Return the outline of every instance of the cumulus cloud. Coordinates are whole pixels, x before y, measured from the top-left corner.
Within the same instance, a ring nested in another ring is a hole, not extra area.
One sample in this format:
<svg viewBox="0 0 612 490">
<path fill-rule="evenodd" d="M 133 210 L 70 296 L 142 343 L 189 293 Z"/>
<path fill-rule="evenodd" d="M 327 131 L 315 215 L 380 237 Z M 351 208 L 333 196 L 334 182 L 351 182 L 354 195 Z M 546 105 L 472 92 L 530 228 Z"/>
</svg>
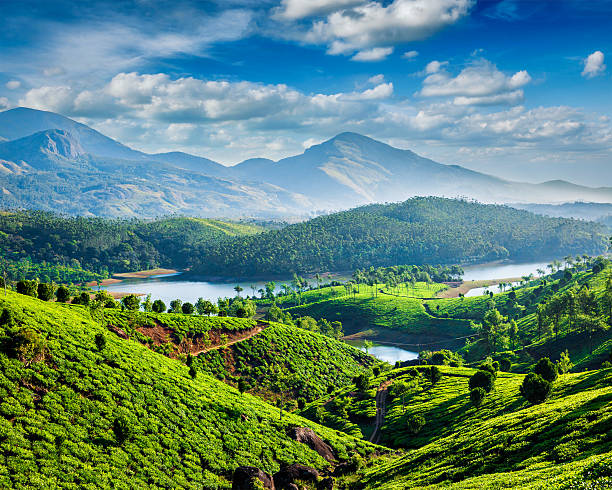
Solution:
<svg viewBox="0 0 612 490">
<path fill-rule="evenodd" d="M 276 11 L 276 16 L 284 19 L 295 20 L 315 15 L 316 14 L 322 14 L 334 11 L 339 9 L 357 5 L 364 3 L 363 0 L 282 0 L 281 5 Z"/>
<path fill-rule="evenodd" d="M 9 80 L 5 85 L 9 90 L 13 90 L 17 89 L 21 86 L 21 82 L 17 80 Z"/>
<path fill-rule="evenodd" d="M 351 59 L 355 61 L 363 61 L 370 62 L 383 60 L 393 52 L 393 47 L 379 47 L 361 51 L 360 51 L 354 55 Z"/>
<path fill-rule="evenodd" d="M 606 65 L 604 63 L 604 56 L 603 52 L 599 51 L 595 51 L 587 57 L 584 61 L 584 68 L 582 72 L 582 76 L 588 78 L 593 78 L 604 73 L 606 69 Z"/>
<path fill-rule="evenodd" d="M 374 84 L 375 85 L 379 84 L 383 82 L 385 78 L 383 74 L 378 74 L 373 76 L 368 79 L 368 83 Z"/>
<path fill-rule="evenodd" d="M 473 4 L 472 0 L 394 0 L 388 4 L 377 1 L 361 2 L 359 5 L 334 11 L 322 20 L 316 21 L 303 40 L 317 44 L 324 43 L 328 44 L 328 52 L 332 54 L 345 54 L 377 47 L 386 47 L 401 43 L 425 39 L 441 29 L 456 22 L 467 14 Z"/>
<path fill-rule="evenodd" d="M 8 98 L 4 97 L 0 97 L 0 109 L 7 109 L 10 105 Z"/>
<path fill-rule="evenodd" d="M 417 57 L 419 53 L 415 50 L 405 52 L 402 56 L 403 58 L 411 60 Z"/>
<path fill-rule="evenodd" d="M 423 86 L 418 95 L 425 97 L 444 97 L 455 96 L 454 103 L 458 105 L 479 105 L 516 104 L 522 101 L 524 95 L 521 88 L 531 82 L 531 76 L 524 70 L 515 73 L 511 76 L 507 76 L 494 65 L 486 60 L 479 60 L 464 68 L 455 78 L 444 68 L 442 63 L 435 61 L 430 62 L 425 69 L 426 77 L 423 82 Z"/>
</svg>

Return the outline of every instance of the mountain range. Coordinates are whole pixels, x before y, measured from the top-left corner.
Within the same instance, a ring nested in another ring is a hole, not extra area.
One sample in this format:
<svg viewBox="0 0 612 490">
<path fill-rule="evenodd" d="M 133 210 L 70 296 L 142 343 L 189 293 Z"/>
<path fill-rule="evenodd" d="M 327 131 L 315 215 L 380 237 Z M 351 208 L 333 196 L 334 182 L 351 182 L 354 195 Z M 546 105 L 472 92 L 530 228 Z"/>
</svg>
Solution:
<svg viewBox="0 0 612 490">
<path fill-rule="evenodd" d="M 14 108 L 0 113 L 0 207 L 40 208 L 72 214 L 151 217 L 171 213 L 225 217 L 257 216 L 262 217 L 306 216 L 326 211 L 344 209 L 368 203 L 399 201 L 415 196 L 439 196 L 475 199 L 485 203 L 552 204 L 574 201 L 612 203 L 612 188 L 592 188 L 557 180 L 536 184 L 509 181 L 454 165 L 445 165 L 356 133 L 342 133 L 327 141 L 309 148 L 302 154 L 276 161 L 261 158 L 249 159 L 230 168 L 209 159 L 180 152 L 149 154 L 132 149 L 85 125 L 58 114 L 26 108 Z"/>
</svg>

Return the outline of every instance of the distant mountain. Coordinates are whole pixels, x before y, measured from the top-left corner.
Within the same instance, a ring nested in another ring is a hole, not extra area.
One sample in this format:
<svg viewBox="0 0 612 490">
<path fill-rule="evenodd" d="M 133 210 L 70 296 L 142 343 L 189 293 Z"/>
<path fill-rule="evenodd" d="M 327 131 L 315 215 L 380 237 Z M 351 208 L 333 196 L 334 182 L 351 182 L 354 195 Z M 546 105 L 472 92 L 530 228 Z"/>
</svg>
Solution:
<svg viewBox="0 0 612 490">
<path fill-rule="evenodd" d="M 143 153 L 132 149 L 110 138 L 87 126 L 55 113 L 21 107 L 0 112 L 0 136 L 9 140 L 19 139 L 35 133 L 51 129 L 60 129 L 70 132 L 80 143 L 86 152 L 97 156 L 137 160 L 141 160 L 148 157 Z"/>
<path fill-rule="evenodd" d="M 553 205 L 549 204 L 509 204 L 513 207 L 530 211 L 534 213 L 552 217 L 562 217 L 580 219 L 591 221 L 595 221 L 603 224 L 612 230 L 612 204 L 587 202 L 570 202 L 566 203 Z"/>
<path fill-rule="evenodd" d="M 227 167 L 207 158 L 179 152 L 148 154 L 134 150 L 86 126 L 58 114 L 22 108 L 0 112 L 0 137 L 11 140 L 0 142 L 0 206 L 35 207 L 73 213 L 152 216 L 164 212 L 181 212 L 204 216 L 256 216 L 260 217 L 299 216 L 305 217 L 315 213 L 345 209 L 364 204 L 401 201 L 414 196 L 458 197 L 476 199 L 485 203 L 560 203 L 570 201 L 612 202 L 612 188 L 590 188 L 562 181 L 528 184 L 509 181 L 454 165 L 445 165 L 355 133 L 342 133 L 331 139 L 308 149 L 302 154 L 276 161 L 262 158 L 249 159 L 233 167 Z"/>
</svg>

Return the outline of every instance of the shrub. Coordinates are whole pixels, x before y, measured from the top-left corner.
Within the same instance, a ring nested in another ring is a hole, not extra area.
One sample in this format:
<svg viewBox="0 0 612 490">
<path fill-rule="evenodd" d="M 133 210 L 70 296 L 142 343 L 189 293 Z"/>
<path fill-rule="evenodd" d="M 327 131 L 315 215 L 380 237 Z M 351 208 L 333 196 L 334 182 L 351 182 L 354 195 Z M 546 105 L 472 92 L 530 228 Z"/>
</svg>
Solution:
<svg viewBox="0 0 612 490">
<path fill-rule="evenodd" d="M 193 379 L 195 379 L 197 376 L 197 371 L 193 365 L 191 365 L 189 371 L 189 376 Z"/>
<path fill-rule="evenodd" d="M 381 371 L 379 366 L 375 366 L 372 371 L 374 376 L 376 377 L 379 376 Z"/>
<path fill-rule="evenodd" d="M 469 380 L 469 386 L 470 390 L 477 388 L 483 388 L 486 392 L 490 392 L 494 388 L 495 379 L 494 375 L 489 370 L 479 369 Z"/>
<path fill-rule="evenodd" d="M 85 292 L 82 292 L 79 296 L 75 296 L 72 301 L 73 304 L 88 305 L 90 302 L 90 297 L 89 293 Z"/>
<path fill-rule="evenodd" d="M 29 328 L 24 328 L 17 333 L 13 338 L 13 349 L 16 356 L 21 361 L 27 365 L 40 360 L 44 359 L 46 350 L 46 343 L 39 333 Z"/>
<path fill-rule="evenodd" d="M 552 391 L 552 383 L 543 378 L 539 374 L 533 373 L 529 373 L 525 378 L 521 386 L 520 391 L 521 395 L 527 399 L 530 403 L 535 404 L 545 401 L 550 395 Z"/>
<path fill-rule="evenodd" d="M 558 372 L 556 366 L 551 362 L 549 358 L 545 357 L 540 359 L 536 364 L 533 369 L 533 373 L 540 375 L 544 379 L 549 382 L 554 382 L 558 376 Z"/>
<path fill-rule="evenodd" d="M 194 313 L 195 309 L 193 304 L 189 302 L 186 302 L 182 304 L 181 309 L 184 314 L 188 314 L 190 315 Z"/>
<path fill-rule="evenodd" d="M 52 299 L 54 295 L 54 289 L 53 284 L 45 283 L 39 283 L 37 289 L 37 294 L 38 298 L 44 301 L 48 301 Z"/>
<path fill-rule="evenodd" d="M 242 378 L 238 380 L 238 389 L 241 394 L 248 390 L 248 385 L 246 380 Z M 299 405 L 299 398 L 298 400 L 298 407 Z M 305 405 L 305 401 L 304 399 L 304 403 Z"/>
<path fill-rule="evenodd" d="M 411 433 L 415 435 L 419 433 L 424 426 L 426 422 L 423 416 L 417 414 L 413 414 L 408 416 L 407 421 L 407 425 L 408 429 Z"/>
<path fill-rule="evenodd" d="M 497 369 L 496 369 L 494 364 L 490 362 L 481 363 L 478 369 L 481 370 L 485 371 L 490 372 L 494 379 L 497 377 Z M 499 367 L 499 364 L 497 364 L 497 367 Z"/>
<path fill-rule="evenodd" d="M 436 384 L 442 377 L 442 373 L 440 369 L 436 366 L 432 366 L 426 371 L 426 375 L 428 379 L 432 384 Z"/>
<path fill-rule="evenodd" d="M 31 296 L 36 298 L 37 296 L 38 285 L 37 281 L 33 280 L 23 280 L 17 282 L 16 286 L 16 290 L 19 294 Z"/>
<path fill-rule="evenodd" d="M 56 297 L 58 302 L 65 303 L 69 301 L 70 299 L 70 292 L 68 288 L 64 286 L 60 286 L 57 290 L 56 293 Z"/>
<path fill-rule="evenodd" d="M 99 351 L 102 351 L 106 345 L 106 338 L 104 334 L 102 333 L 97 333 L 94 339 L 96 346 Z"/>
<path fill-rule="evenodd" d="M 506 358 L 504 358 L 499 361 L 500 370 L 506 372 L 510 372 L 512 364 L 510 360 Z"/>
<path fill-rule="evenodd" d="M 477 407 L 479 407 L 482 403 L 483 402 L 486 395 L 486 391 L 482 388 L 481 387 L 477 387 L 470 390 L 470 398 L 472 403 Z"/>
<path fill-rule="evenodd" d="M 364 391 L 368 389 L 369 385 L 369 381 L 367 376 L 364 374 L 360 374 L 360 375 L 355 377 L 354 380 L 353 380 L 356 386 L 360 391 Z"/>
<path fill-rule="evenodd" d="M 166 311 L 166 307 L 165 303 L 162 300 L 158 299 L 153 302 L 152 307 L 152 311 L 158 313 L 162 313 Z"/>
<path fill-rule="evenodd" d="M 130 311 L 136 311 L 139 309 L 140 305 L 140 298 L 133 294 L 131 294 L 126 296 L 121 300 L 122 306 L 126 309 Z"/>
<path fill-rule="evenodd" d="M 297 405 L 300 410 L 304 409 L 306 404 L 306 399 L 303 397 L 299 397 L 297 400 Z"/>
</svg>

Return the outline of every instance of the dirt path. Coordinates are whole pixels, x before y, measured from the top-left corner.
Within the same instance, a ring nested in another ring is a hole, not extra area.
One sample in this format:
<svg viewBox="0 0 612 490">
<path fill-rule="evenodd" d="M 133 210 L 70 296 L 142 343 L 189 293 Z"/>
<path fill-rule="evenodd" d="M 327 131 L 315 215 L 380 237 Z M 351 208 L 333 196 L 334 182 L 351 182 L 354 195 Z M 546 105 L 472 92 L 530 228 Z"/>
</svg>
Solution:
<svg viewBox="0 0 612 490">
<path fill-rule="evenodd" d="M 392 380 L 386 380 L 379 385 L 376 397 L 376 412 L 375 427 L 369 439 L 369 441 L 375 444 L 379 443 L 381 432 L 381 428 L 384 422 L 386 410 L 386 400 L 389 386 L 392 382 Z"/>
<path fill-rule="evenodd" d="M 268 326 L 266 325 L 261 325 L 261 324 L 250 330 L 247 334 L 242 336 L 235 338 L 228 342 L 220 345 L 212 346 L 193 352 L 192 355 L 196 356 L 203 353 L 222 348 L 247 340 L 251 338 L 260 333 Z"/>
</svg>

